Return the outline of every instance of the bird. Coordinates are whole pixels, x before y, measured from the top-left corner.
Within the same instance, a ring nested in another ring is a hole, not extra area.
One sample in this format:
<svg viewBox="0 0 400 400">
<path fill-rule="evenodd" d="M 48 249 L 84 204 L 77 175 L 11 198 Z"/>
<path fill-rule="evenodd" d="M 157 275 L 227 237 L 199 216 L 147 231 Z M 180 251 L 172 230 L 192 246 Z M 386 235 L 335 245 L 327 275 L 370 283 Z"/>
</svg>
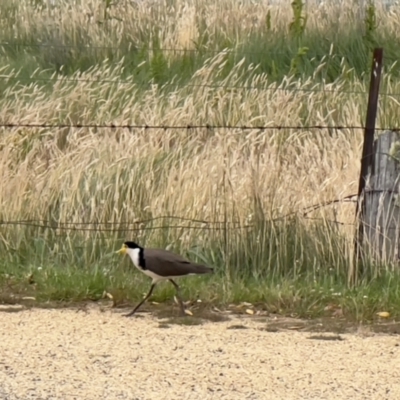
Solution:
<svg viewBox="0 0 400 400">
<path fill-rule="evenodd" d="M 127 317 L 133 316 L 139 308 L 151 295 L 155 287 L 158 282 L 167 280 L 171 282 L 175 288 L 177 297 L 179 303 L 181 314 L 185 316 L 185 311 L 180 294 L 180 289 L 178 285 L 174 280 L 175 278 L 193 275 L 213 273 L 214 269 L 200 264 L 194 263 L 178 255 L 164 249 L 152 248 L 144 248 L 132 241 L 125 241 L 118 253 L 124 255 L 128 254 L 136 268 L 146 275 L 153 279 L 149 291 L 143 300 L 129 313 L 124 315 Z"/>
</svg>

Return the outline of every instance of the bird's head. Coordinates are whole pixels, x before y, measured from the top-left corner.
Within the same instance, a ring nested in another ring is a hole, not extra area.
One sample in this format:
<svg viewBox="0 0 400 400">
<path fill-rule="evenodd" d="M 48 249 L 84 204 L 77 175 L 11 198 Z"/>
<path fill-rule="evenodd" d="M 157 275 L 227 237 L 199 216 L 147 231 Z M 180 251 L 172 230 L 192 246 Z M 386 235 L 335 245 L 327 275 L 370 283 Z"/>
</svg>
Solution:
<svg viewBox="0 0 400 400">
<path fill-rule="evenodd" d="M 120 250 L 117 251 L 117 253 L 124 255 L 128 253 L 129 249 L 139 249 L 141 248 L 139 245 L 132 241 L 125 241 Z"/>
</svg>

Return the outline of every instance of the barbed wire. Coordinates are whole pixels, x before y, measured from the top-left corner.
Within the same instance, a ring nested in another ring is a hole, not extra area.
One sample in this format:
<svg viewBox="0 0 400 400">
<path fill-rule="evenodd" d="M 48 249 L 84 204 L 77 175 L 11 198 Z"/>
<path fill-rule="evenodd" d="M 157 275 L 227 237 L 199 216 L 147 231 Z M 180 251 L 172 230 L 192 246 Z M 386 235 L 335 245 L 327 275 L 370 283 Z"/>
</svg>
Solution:
<svg viewBox="0 0 400 400">
<path fill-rule="evenodd" d="M 0 226 L 4 226 L 8 225 L 15 226 L 23 226 L 35 228 L 47 229 L 65 231 L 92 232 L 98 233 L 103 232 L 113 233 L 132 232 L 151 231 L 155 230 L 176 229 L 203 230 L 226 230 L 228 226 L 206 226 L 176 225 L 167 225 L 136 227 L 137 228 L 129 227 L 124 227 L 123 229 L 94 227 L 95 228 L 86 227 L 66 226 L 58 224 L 37 224 L 33 222 L 27 223 L 23 221 L 13 220 L 15 221 L 0 221 Z M 248 229 L 254 226 L 252 225 L 242 225 L 228 228 L 229 229 Z"/>
<path fill-rule="evenodd" d="M 151 130 L 186 130 L 205 129 L 209 130 L 216 129 L 249 130 L 259 130 L 263 131 L 268 130 L 366 130 L 365 126 L 341 125 L 269 125 L 265 126 L 233 125 L 224 125 L 196 124 L 174 125 L 158 125 L 136 124 L 115 124 L 69 123 L 71 124 L 63 123 L 58 124 L 44 123 L 0 123 L 0 128 L 29 128 L 27 129 L 41 128 L 52 129 L 50 128 L 62 129 L 66 128 L 73 129 L 125 129 L 132 130 L 136 129 Z M 392 127 L 382 128 L 376 127 L 375 131 L 391 131 L 396 132 L 400 131 L 400 127 Z"/>
<path fill-rule="evenodd" d="M 5 81 L 11 80 L 15 81 L 42 82 L 54 83 L 59 82 L 82 83 L 93 83 L 100 84 L 105 83 L 127 85 L 135 85 L 135 87 L 141 88 L 157 86 L 161 88 L 168 86 L 175 86 L 181 88 L 205 88 L 214 89 L 237 90 L 248 90 L 271 91 L 303 92 L 306 93 L 322 93 L 347 94 L 358 94 L 367 95 L 366 91 L 327 89 L 324 88 L 320 89 L 292 88 L 258 86 L 246 85 L 243 86 L 237 85 L 228 86 L 230 85 L 204 84 L 181 84 L 178 82 L 168 82 L 160 84 L 149 82 L 139 84 L 132 80 L 126 79 L 122 80 L 94 79 L 86 79 L 78 78 L 74 79 L 68 78 L 52 78 L 16 77 L 0 76 L 1 79 Z M 387 96 L 400 97 L 400 93 L 387 93 L 383 92 L 379 95 Z"/>
<path fill-rule="evenodd" d="M 270 56 L 277 55 L 297 55 L 298 49 L 283 51 L 251 51 L 232 49 L 226 47 L 221 49 L 187 48 L 158 47 L 148 46 L 136 46 L 130 43 L 125 46 L 96 46 L 74 45 L 40 43 L 31 43 L 31 44 L 11 42 L 0 42 L 0 46 L 34 48 L 75 49 L 87 51 L 88 50 L 102 50 L 133 51 L 140 53 L 147 52 L 185 53 L 202 54 L 218 54 L 222 53 L 238 55 L 266 55 Z M 328 53 L 321 56 L 332 57 L 346 57 L 346 55 L 333 53 L 331 54 Z"/>
<path fill-rule="evenodd" d="M 291 55 L 296 56 L 298 52 L 298 48 L 292 50 L 288 49 L 288 51 L 251 51 L 232 49 L 226 47 L 221 49 L 187 48 L 156 47 L 150 46 L 135 46 L 134 44 L 130 43 L 125 46 L 103 46 L 91 45 L 87 46 L 83 45 L 54 44 L 46 43 L 32 43 L 0 42 L 0 46 L 35 48 L 43 48 L 76 49 L 87 51 L 88 50 L 110 50 L 142 52 L 146 51 L 151 52 L 189 53 L 216 54 L 224 53 L 228 54 L 245 55 L 266 55 L 270 56 L 275 55 Z M 334 53 L 327 53 L 320 56 L 333 58 L 335 57 L 344 58 L 348 57 L 348 54 Z M 400 57 L 390 55 L 385 55 L 385 59 L 391 61 L 400 61 Z M 364 54 L 368 56 L 368 51 Z"/>
<path fill-rule="evenodd" d="M 0 221 L 0 226 L 22 226 L 43 229 L 50 229 L 56 231 L 81 232 L 106 233 L 118 233 L 137 232 L 162 230 L 181 229 L 187 230 L 210 231 L 242 230 L 260 227 L 259 223 L 276 223 L 286 218 L 283 217 L 281 218 L 259 220 L 257 224 L 248 224 L 238 225 L 227 222 L 222 224 L 224 226 L 210 226 L 174 225 L 165 225 L 153 226 L 116 228 L 87 227 L 65 226 L 57 224 L 36 224 L 32 222 L 28 223 L 24 221 L 20 221 L 16 220 L 12 221 Z M 310 217 L 304 216 L 303 219 L 323 222 L 346 226 L 355 225 L 355 223 L 347 223 L 326 218 Z"/>
<path fill-rule="evenodd" d="M 355 90 L 318 89 L 288 88 L 268 88 L 260 86 L 245 85 L 243 86 L 236 85 L 230 86 L 210 84 L 189 84 L 181 86 L 179 83 L 171 82 L 168 82 L 158 85 L 162 87 L 171 86 L 197 88 L 206 88 L 232 90 L 250 90 L 273 91 L 282 91 L 312 93 L 329 93 L 358 94 L 367 95 L 367 91 Z M 12 80 L 16 81 L 39 82 L 61 82 L 84 83 L 93 83 L 125 84 L 134 84 L 138 87 L 150 87 L 156 84 L 150 82 L 137 84 L 133 81 L 128 79 L 124 80 L 101 79 L 87 79 L 79 78 L 75 79 L 69 78 L 50 78 L 18 77 L 3 76 L 0 79 L 7 81 Z M 64 45 L 40 44 L 16 44 L 1 42 L 0 46 L 41 47 L 61 48 L 100 49 L 109 49 L 120 50 L 124 48 L 117 47 Z M 261 54 L 272 55 L 287 54 L 287 52 L 239 52 L 235 50 L 228 50 L 210 50 L 211 53 L 218 53 L 222 52 L 242 54 Z M 168 48 L 152 48 L 144 47 L 142 48 L 151 51 L 182 52 L 199 52 L 202 50 L 196 49 Z M 400 93 L 381 92 L 380 95 L 383 96 L 400 97 Z M 331 53 L 325 55 L 331 57 Z M 343 54 L 341 57 L 345 57 Z"/>
<path fill-rule="evenodd" d="M 183 217 L 171 215 L 167 215 L 144 219 L 140 219 L 132 222 L 121 221 L 105 222 L 85 222 L 61 221 L 38 219 L 12 220 L 0 220 L 0 226 L 22 226 L 65 231 L 100 232 L 114 232 L 112 233 L 124 232 L 169 229 L 211 230 L 242 229 L 247 229 L 257 227 L 257 224 L 245 223 L 242 221 L 223 221 L 219 220 L 213 221 Z M 320 208 L 339 203 L 352 202 L 357 202 L 357 194 L 352 194 L 344 197 L 314 204 L 286 214 L 278 217 L 267 219 L 259 219 L 256 223 L 273 223 L 297 216 L 305 219 L 316 220 L 343 225 L 354 225 L 354 223 L 346 223 L 319 217 L 309 217 L 308 214 Z M 188 225 L 172 225 L 144 226 L 147 224 L 162 220 L 176 220 L 182 222 L 188 222 Z M 190 224 L 200 224 L 203 226 L 194 226 Z M 140 225 L 133 228 L 132 225 Z"/>
<path fill-rule="evenodd" d="M 12 80 L 18 82 L 34 82 L 55 83 L 59 82 L 80 83 L 90 83 L 101 84 L 106 83 L 116 85 L 133 85 L 138 88 L 150 88 L 156 86 L 159 88 L 163 88 L 167 86 L 173 86 L 180 89 L 191 88 L 223 89 L 226 90 L 250 90 L 278 92 L 308 93 L 332 93 L 336 95 L 340 94 L 359 95 L 363 95 L 367 96 L 368 92 L 360 90 L 347 90 L 320 88 L 316 89 L 279 87 L 271 87 L 247 85 L 233 85 L 201 84 L 182 84 L 178 82 L 167 82 L 160 84 L 150 82 L 142 83 L 138 83 L 132 80 L 126 79 L 119 79 L 115 80 L 111 79 L 94 79 L 76 78 L 74 79 L 65 77 L 59 78 L 47 78 L 25 77 L 13 77 L 0 75 L 0 80 L 7 81 Z M 388 97 L 400 97 L 400 93 L 384 92 L 380 92 L 378 95 Z"/>
<path fill-rule="evenodd" d="M 44 44 L 40 43 L 32 44 L 0 42 L 0 46 L 36 48 L 54 48 L 65 49 L 94 50 L 113 50 L 142 52 L 146 51 L 151 52 L 190 53 L 217 54 L 221 53 L 243 55 L 286 55 L 292 53 L 295 55 L 297 54 L 297 49 L 292 52 L 290 51 L 285 52 L 283 51 L 245 51 L 226 48 L 213 50 L 209 49 L 193 48 L 195 49 L 183 48 L 170 48 L 146 46 L 136 46 L 133 44 L 129 44 L 126 46 L 89 46 L 75 45 L 53 44 Z"/>
</svg>

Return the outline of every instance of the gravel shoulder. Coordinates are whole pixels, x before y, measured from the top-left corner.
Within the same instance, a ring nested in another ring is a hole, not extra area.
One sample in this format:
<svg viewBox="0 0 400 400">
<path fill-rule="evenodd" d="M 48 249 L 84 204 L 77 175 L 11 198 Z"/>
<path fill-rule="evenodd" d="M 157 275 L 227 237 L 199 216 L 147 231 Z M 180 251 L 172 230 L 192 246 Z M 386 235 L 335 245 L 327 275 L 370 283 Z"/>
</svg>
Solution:
<svg viewBox="0 0 400 400">
<path fill-rule="evenodd" d="M 250 399 L 400 399 L 400 336 L 377 334 L 366 329 L 338 335 L 313 333 L 290 329 L 269 329 L 273 323 L 272 319 L 249 316 L 230 316 L 228 320 L 217 322 L 207 321 L 199 325 L 185 325 L 166 322 L 149 313 L 143 313 L 135 318 L 123 318 L 119 309 L 102 310 L 97 307 L 84 311 L 69 309 L 34 309 L 17 312 L 0 312 L 0 399 L 19 400 L 38 399 L 131 399 L 220 399 L 239 400 Z"/>
</svg>

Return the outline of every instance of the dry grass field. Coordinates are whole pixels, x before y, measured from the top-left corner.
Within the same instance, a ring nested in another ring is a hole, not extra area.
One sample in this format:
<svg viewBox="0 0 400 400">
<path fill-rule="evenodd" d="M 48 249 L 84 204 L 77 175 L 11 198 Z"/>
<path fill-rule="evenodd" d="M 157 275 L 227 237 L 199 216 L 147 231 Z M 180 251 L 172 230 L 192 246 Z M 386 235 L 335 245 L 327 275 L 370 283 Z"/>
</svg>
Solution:
<svg viewBox="0 0 400 400">
<path fill-rule="evenodd" d="M 261 2 L 139 2 L 93 2 L 4 2 L 1 21 L 1 77 L 0 124 L 17 126 L 0 128 L 0 203 L 3 301 L 12 302 L 19 296 L 30 295 L 41 301 L 99 300 L 108 291 L 117 301 L 138 300 L 148 283 L 119 262 L 112 252 L 127 238 L 148 245 L 166 247 L 216 267 L 217 276 L 184 283 L 184 296 L 199 297 L 210 302 L 247 301 L 268 304 L 273 310 L 308 315 L 319 314 L 333 301 L 357 319 L 369 318 L 384 308 L 395 314 L 400 286 L 389 266 L 366 265 L 358 289 L 347 287 L 348 270 L 353 266 L 354 202 L 334 204 L 304 215 L 304 208 L 357 193 L 363 130 L 354 128 L 364 125 L 371 54 L 375 41 L 385 45 L 385 66 L 378 127 L 397 126 L 400 83 L 394 52 L 399 18 L 398 9 L 369 8 L 365 21 L 358 21 L 355 7 L 319 6 L 269 6 Z M 128 125 L 132 128 L 56 127 L 60 125 Z M 160 288 L 155 300 L 170 298 L 170 288 Z M 341 129 L 312 129 L 314 125 L 345 127 Z M 363 23 L 364 35 L 358 34 L 354 22 Z M 45 123 L 55 127 L 31 127 Z"/>
</svg>

